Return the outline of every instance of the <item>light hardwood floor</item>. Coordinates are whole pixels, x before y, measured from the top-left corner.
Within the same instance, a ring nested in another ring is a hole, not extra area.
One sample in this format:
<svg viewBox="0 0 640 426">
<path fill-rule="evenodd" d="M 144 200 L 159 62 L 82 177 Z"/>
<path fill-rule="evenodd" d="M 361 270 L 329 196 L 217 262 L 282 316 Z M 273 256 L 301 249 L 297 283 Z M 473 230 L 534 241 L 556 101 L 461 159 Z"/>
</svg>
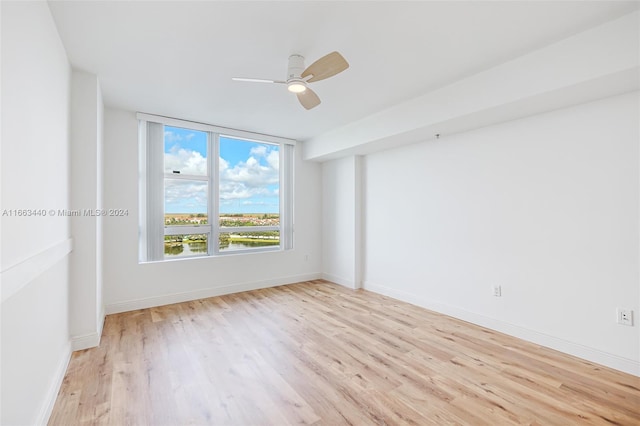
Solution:
<svg viewBox="0 0 640 426">
<path fill-rule="evenodd" d="M 314 281 L 107 316 L 100 347 L 74 353 L 51 417 L 49 425 L 109 424 L 114 425 L 265 425 L 309 424 L 336 425 L 441 425 L 446 424 L 489 425 L 529 424 L 542 425 L 614 424 L 640 425 L 640 378 L 628 375 L 367 291 L 354 291 L 323 281 Z"/>
</svg>

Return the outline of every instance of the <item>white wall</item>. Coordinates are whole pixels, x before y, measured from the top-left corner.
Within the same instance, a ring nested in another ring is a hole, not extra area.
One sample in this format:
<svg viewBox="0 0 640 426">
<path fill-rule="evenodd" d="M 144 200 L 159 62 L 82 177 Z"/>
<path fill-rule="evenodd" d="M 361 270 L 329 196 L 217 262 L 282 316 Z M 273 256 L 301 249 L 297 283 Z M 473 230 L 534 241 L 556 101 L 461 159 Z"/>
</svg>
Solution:
<svg viewBox="0 0 640 426">
<path fill-rule="evenodd" d="M 283 252 L 271 252 L 138 264 L 138 132 L 137 121 L 134 113 L 106 108 L 105 113 L 104 172 L 104 204 L 106 208 L 128 209 L 129 214 L 125 217 L 108 217 L 104 219 L 104 287 L 107 312 L 115 312 L 274 285 L 296 282 L 320 277 L 321 260 L 321 173 L 319 164 L 301 161 L 300 149 L 296 149 L 295 174 L 295 250 Z"/>
<path fill-rule="evenodd" d="M 46 217 L 1 217 L 2 256 L 0 260 L 2 272 L 1 339 L 1 406 L 0 423 L 8 425 L 31 425 L 46 422 L 70 355 L 68 302 L 69 288 L 68 254 L 71 249 L 69 219 L 49 214 L 49 210 L 69 208 L 69 103 L 70 67 L 46 2 L 1 2 L 1 34 L 2 74 L 1 80 L 2 126 L 2 209 L 45 209 Z"/>
<path fill-rule="evenodd" d="M 427 142 L 369 155 L 365 165 L 365 288 L 405 300 L 617 368 L 640 375 L 640 337 L 638 319 L 640 312 L 639 257 L 639 93 L 634 92 Z M 635 328 L 616 324 L 615 307 L 632 308 L 636 314 Z M 502 285 L 502 298 L 492 296 L 491 285 Z"/>
<path fill-rule="evenodd" d="M 74 70 L 72 74 L 71 93 L 71 125 L 70 129 L 71 141 L 71 181 L 70 185 L 71 195 L 70 206 L 80 215 L 71 217 L 71 231 L 74 241 L 74 250 L 71 256 L 71 270 L 70 327 L 73 349 L 78 350 L 99 345 L 105 309 L 102 305 L 102 226 L 103 217 L 97 214 L 102 205 L 102 116 L 103 112 L 101 92 L 97 76 L 83 71 Z"/>
<path fill-rule="evenodd" d="M 361 263 L 360 256 L 362 252 L 360 238 L 361 226 L 360 215 L 361 193 L 360 179 L 361 175 L 361 156 L 350 156 L 323 163 L 322 168 L 322 221 L 323 230 L 322 245 L 322 266 L 323 278 L 350 288 L 361 288 Z"/>
</svg>

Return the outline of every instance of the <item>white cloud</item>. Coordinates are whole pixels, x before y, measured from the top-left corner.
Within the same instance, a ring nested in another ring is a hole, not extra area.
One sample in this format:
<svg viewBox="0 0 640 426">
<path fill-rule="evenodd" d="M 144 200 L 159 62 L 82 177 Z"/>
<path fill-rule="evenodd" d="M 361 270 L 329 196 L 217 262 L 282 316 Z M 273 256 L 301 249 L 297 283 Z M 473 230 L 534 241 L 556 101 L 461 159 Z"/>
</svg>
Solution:
<svg viewBox="0 0 640 426">
<path fill-rule="evenodd" d="M 203 175 L 207 175 L 207 160 L 199 152 L 181 148 L 177 145 L 174 145 L 170 150 L 170 152 L 164 154 L 165 173 L 171 173 L 174 171 L 178 171 L 182 174 Z"/>
<path fill-rule="evenodd" d="M 221 158 L 220 161 L 220 179 L 221 191 L 220 195 L 221 199 L 245 199 L 257 196 L 266 197 L 278 195 L 277 187 L 274 191 L 273 186 L 279 184 L 279 154 L 277 150 L 269 150 L 264 146 L 251 148 L 250 156 L 246 161 L 242 161 L 231 167 L 228 162 Z"/>
<path fill-rule="evenodd" d="M 221 175 L 221 179 L 236 182 L 240 182 L 250 187 L 263 186 L 276 183 L 279 181 L 279 173 L 277 162 L 275 165 L 271 164 L 265 165 L 261 164 L 256 158 L 251 157 L 245 162 L 240 162 L 232 168 L 227 168 Z"/>
<path fill-rule="evenodd" d="M 277 151 L 271 151 L 266 158 L 268 163 L 273 169 L 278 170 L 279 170 L 279 152 Z"/>
<path fill-rule="evenodd" d="M 195 137 L 195 133 L 189 133 L 184 135 L 175 133 L 171 131 L 167 130 L 164 131 L 165 142 L 171 142 L 169 143 L 184 141 L 188 141 Z"/>
<path fill-rule="evenodd" d="M 207 186 L 206 182 L 178 180 L 169 179 L 165 181 L 165 205 L 168 212 L 183 213 L 188 211 L 201 212 L 206 213 L 207 209 Z"/>
<path fill-rule="evenodd" d="M 239 199 L 246 199 L 258 196 L 264 197 L 277 196 L 277 191 L 264 186 L 265 187 L 249 187 L 241 182 L 221 181 L 220 184 L 220 198 L 224 200 Z"/>
<path fill-rule="evenodd" d="M 220 186 L 220 206 L 226 206 L 235 205 L 252 206 L 277 207 L 279 192 L 279 153 L 277 149 L 273 149 L 263 146 L 259 146 L 251 149 L 249 156 L 246 160 L 231 164 L 223 158 L 219 157 L 219 180 L 215 179 Z M 207 201 L 207 186 L 206 182 L 173 179 L 167 179 L 165 183 L 165 201 L 167 212 L 193 212 L 206 211 Z M 181 174 L 207 175 L 207 159 L 198 152 L 182 148 L 177 143 L 165 156 L 165 171 L 170 173 L 174 170 L 180 170 Z"/>
<path fill-rule="evenodd" d="M 241 204 L 245 206 L 259 206 L 278 207 L 279 205 L 277 203 L 260 201 L 261 202 L 247 201 L 243 201 Z"/>
<path fill-rule="evenodd" d="M 267 151 L 267 147 L 263 145 L 262 145 L 255 147 L 251 148 L 250 153 L 250 155 L 254 155 L 259 157 L 263 157 L 266 155 Z"/>
<path fill-rule="evenodd" d="M 222 176 L 225 173 L 229 166 L 229 164 L 226 160 L 221 157 L 219 157 L 219 171 Z"/>
</svg>

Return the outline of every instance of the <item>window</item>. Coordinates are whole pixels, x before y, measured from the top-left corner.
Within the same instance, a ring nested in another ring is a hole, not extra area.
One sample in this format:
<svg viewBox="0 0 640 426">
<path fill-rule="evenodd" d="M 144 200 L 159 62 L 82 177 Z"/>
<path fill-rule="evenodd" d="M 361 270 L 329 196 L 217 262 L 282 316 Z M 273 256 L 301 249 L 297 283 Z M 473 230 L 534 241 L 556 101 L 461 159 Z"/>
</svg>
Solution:
<svg viewBox="0 0 640 426">
<path fill-rule="evenodd" d="M 284 250 L 292 248 L 293 235 L 292 216 L 292 189 L 293 141 L 279 138 L 143 114 L 139 114 L 140 130 L 140 262 L 194 257 L 224 255 L 230 253 Z"/>
<path fill-rule="evenodd" d="M 211 234 L 211 227 L 208 222 L 209 212 L 209 193 L 210 169 L 208 159 L 210 140 L 209 133 L 190 129 L 164 125 L 163 131 L 164 155 L 163 153 L 164 185 L 164 240 L 163 244 L 164 258 L 175 257 L 198 256 L 209 254 L 208 244 Z"/>
</svg>

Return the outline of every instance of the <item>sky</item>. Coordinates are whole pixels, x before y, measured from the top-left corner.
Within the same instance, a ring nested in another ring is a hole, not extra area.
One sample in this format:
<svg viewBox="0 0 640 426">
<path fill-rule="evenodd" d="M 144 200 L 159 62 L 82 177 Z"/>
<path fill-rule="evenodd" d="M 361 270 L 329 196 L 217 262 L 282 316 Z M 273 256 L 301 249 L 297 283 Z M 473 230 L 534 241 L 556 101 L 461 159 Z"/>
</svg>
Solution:
<svg viewBox="0 0 640 426">
<path fill-rule="evenodd" d="M 220 136 L 219 179 L 213 181 L 220 185 L 219 213 L 279 213 L 279 147 L 276 145 L 246 141 L 239 139 Z M 188 129 L 165 126 L 164 160 L 165 164 L 165 174 L 180 170 L 180 175 L 199 176 L 203 178 L 207 176 L 207 133 Z M 165 179 L 165 213 L 206 213 L 208 190 L 206 180 Z"/>
</svg>

